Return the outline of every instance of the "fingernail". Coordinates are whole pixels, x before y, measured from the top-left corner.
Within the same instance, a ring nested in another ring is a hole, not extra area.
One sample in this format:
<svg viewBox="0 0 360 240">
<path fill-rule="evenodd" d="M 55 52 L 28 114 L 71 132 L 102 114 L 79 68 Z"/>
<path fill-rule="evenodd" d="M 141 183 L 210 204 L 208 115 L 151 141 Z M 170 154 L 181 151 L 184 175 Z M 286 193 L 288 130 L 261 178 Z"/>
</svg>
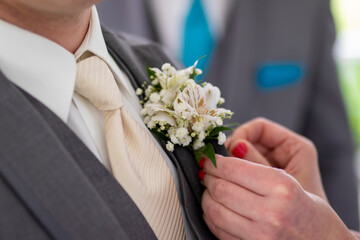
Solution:
<svg viewBox="0 0 360 240">
<path fill-rule="evenodd" d="M 199 166 L 202 170 L 203 169 L 205 164 L 206 158 L 204 157 L 200 160 L 199 165 Z"/>
<path fill-rule="evenodd" d="M 203 181 L 205 174 L 206 173 L 202 170 L 201 169 L 198 173 L 198 178 L 201 180 L 199 181 Z"/>
<path fill-rule="evenodd" d="M 240 143 L 233 149 L 232 154 L 232 155 L 238 158 L 244 158 L 247 153 L 248 150 L 246 144 L 244 143 Z"/>
</svg>

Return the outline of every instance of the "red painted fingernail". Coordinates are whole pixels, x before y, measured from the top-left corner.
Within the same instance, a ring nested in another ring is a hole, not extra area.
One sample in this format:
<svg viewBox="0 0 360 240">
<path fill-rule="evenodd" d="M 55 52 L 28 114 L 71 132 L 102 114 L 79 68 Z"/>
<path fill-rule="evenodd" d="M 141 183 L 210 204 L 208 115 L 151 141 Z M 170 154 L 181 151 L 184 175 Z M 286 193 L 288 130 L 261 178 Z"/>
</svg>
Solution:
<svg viewBox="0 0 360 240">
<path fill-rule="evenodd" d="M 201 169 L 203 169 L 205 164 L 206 158 L 204 157 L 200 160 L 199 165 Z"/>
<path fill-rule="evenodd" d="M 202 181 L 203 181 L 205 174 L 206 173 L 202 170 L 201 169 L 198 173 L 198 178 Z"/>
<path fill-rule="evenodd" d="M 245 143 L 240 143 L 233 149 L 232 154 L 232 155 L 238 158 L 244 158 L 248 151 L 247 147 Z"/>
</svg>

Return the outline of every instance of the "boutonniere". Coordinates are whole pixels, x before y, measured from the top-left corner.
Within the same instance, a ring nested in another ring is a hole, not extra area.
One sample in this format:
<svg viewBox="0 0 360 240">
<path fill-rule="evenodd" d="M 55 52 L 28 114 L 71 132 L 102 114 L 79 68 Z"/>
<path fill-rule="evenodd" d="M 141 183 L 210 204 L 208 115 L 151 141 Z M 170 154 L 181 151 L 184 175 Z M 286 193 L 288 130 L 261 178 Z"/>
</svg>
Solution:
<svg viewBox="0 0 360 240">
<path fill-rule="evenodd" d="M 141 88 L 136 89 L 136 94 L 144 98 L 140 102 L 143 107 L 141 111 L 145 123 L 150 130 L 167 142 L 166 147 L 171 153 L 176 145 L 189 148 L 194 154 L 196 160 L 199 161 L 202 157 L 207 156 L 213 163 L 216 167 L 215 152 L 210 140 L 217 139 L 218 144 L 222 145 L 227 140 L 224 132 L 233 129 L 223 125 L 223 120 L 231 118 L 234 113 L 229 110 L 218 107 L 226 101 L 221 97 L 220 89 L 209 83 L 196 81 L 197 77 L 202 74 L 201 70 L 196 68 L 197 61 L 193 66 L 181 70 L 177 70 L 168 63 L 164 64 L 161 69 L 155 68 L 147 68 L 148 75 L 150 79 L 150 83 L 144 83 Z"/>
</svg>

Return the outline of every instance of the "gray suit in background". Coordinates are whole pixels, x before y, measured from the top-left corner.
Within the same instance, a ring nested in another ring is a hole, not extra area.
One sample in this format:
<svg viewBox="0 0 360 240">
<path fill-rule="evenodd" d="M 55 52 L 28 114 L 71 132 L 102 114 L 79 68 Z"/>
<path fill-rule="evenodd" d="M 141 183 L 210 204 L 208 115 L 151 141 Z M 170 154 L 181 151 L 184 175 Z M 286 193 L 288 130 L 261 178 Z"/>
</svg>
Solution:
<svg viewBox="0 0 360 240">
<path fill-rule="evenodd" d="M 353 166 L 354 150 L 342 99 L 340 92 L 336 69 L 332 55 L 332 48 L 335 36 L 334 26 L 329 6 L 329 0 L 274 0 L 270 1 L 248 0 L 236 0 L 229 15 L 226 33 L 218 45 L 215 53 L 212 58 L 206 80 L 219 86 L 227 101 L 225 105 L 236 113 L 232 121 L 244 122 L 255 117 L 263 116 L 280 123 L 311 139 L 318 149 L 320 166 L 324 185 L 328 198 L 332 206 L 349 228 L 355 229 L 359 228 L 356 181 Z M 97 7 L 103 23 L 115 29 L 131 32 L 159 41 L 151 12 L 147 6 L 150 2 L 143 0 L 106 0 Z M 264 90 L 257 85 L 257 76 L 258 70 L 261 65 L 275 62 L 279 63 L 298 62 L 305 68 L 305 73 L 300 80 L 292 84 L 286 84 L 282 87 Z"/>
</svg>

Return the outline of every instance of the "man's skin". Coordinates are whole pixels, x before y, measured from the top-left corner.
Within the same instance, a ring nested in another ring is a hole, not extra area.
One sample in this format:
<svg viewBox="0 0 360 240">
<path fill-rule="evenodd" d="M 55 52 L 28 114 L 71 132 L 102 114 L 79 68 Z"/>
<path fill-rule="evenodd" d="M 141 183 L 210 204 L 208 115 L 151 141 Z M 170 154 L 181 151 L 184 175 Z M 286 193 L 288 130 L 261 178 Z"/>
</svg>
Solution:
<svg viewBox="0 0 360 240">
<path fill-rule="evenodd" d="M 75 52 L 82 42 L 87 32 L 90 20 L 91 7 L 95 4 L 101 1 L 99 0 L 17 0 L 0 0 L 0 18 L 19 27 L 40 35 L 57 43 L 72 53 Z"/>
<path fill-rule="evenodd" d="M 360 239 L 359 235 L 348 230 L 342 221 L 328 204 L 322 185 L 318 166 L 316 150 L 311 142 L 283 127 L 265 119 L 256 119 L 237 128 L 226 144 L 230 154 L 238 144 L 245 143 L 247 147 L 247 152 L 243 160 L 238 158 L 217 156 L 217 169 L 213 166 L 210 160 L 206 160 L 204 167 L 205 176 L 202 183 L 207 187 L 202 200 L 205 221 L 215 235 L 221 239 L 322 239 Z"/>
<path fill-rule="evenodd" d="M 204 193 L 202 204 L 205 220 L 212 232 L 221 239 L 354 239 L 352 235 L 328 204 L 323 190 L 317 165 L 316 151 L 311 143 L 303 138 L 275 124 L 265 120 L 255 120 L 237 129 L 227 143 L 230 152 L 241 141 L 245 141 L 249 151 L 245 157 L 248 161 L 232 157 L 228 158 L 217 156 L 218 169 L 214 168 L 209 159 L 205 163 L 204 170 L 206 174 L 203 182 L 207 189 Z M 43 36 L 57 43 L 72 53 L 79 47 L 85 36 L 89 25 L 91 7 L 99 0 L 0 0 L 0 18 L 22 28 Z M 273 168 L 271 165 L 285 169 Z"/>
</svg>

